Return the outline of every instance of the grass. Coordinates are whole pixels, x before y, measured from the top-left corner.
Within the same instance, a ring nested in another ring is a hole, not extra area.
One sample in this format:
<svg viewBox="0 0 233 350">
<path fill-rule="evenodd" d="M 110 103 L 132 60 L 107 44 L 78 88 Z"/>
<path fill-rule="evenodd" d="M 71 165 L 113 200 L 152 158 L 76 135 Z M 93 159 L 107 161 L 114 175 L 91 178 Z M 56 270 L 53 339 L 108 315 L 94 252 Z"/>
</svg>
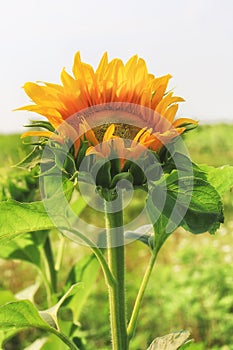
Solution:
<svg viewBox="0 0 233 350">
<path fill-rule="evenodd" d="M 169 238 L 160 254 L 145 297 L 138 324 L 138 329 L 131 346 L 133 350 L 144 350 L 154 338 L 181 329 L 190 329 L 196 343 L 187 348 L 193 350 L 233 350 L 233 279 L 232 274 L 233 252 L 232 246 L 233 236 L 233 197 L 231 191 L 224 196 L 226 220 L 214 237 L 208 234 L 193 235 L 180 229 Z M 218 124 L 220 125 L 204 125 L 189 133 L 185 138 L 191 157 L 195 162 L 218 166 L 226 164 L 233 165 L 233 125 Z M 102 276 L 99 276 L 89 300 L 82 313 L 82 332 L 90 331 L 87 337 L 87 350 L 91 350 L 98 347 L 103 350 L 109 349 L 109 319 L 107 306 L 107 295 Z M 128 245 L 126 249 L 127 267 L 127 287 L 129 303 L 128 311 L 130 311 L 143 275 L 150 252 L 138 241 Z M 15 174 L 16 169 L 8 167 L 22 158 L 28 148 L 21 143 L 18 135 L 5 135 L 0 137 L 1 152 L 0 157 L 1 164 L 0 171 L 1 176 L 0 185 Z M 0 281 L 0 285 L 11 289 L 15 292 L 21 288 L 23 283 L 21 277 L 25 270 L 25 264 L 5 263 L 1 263 L 4 268 L 4 280 Z M 77 247 L 66 240 L 67 258 L 65 263 L 69 264 L 72 259 L 76 259 Z M 84 254 L 88 250 L 78 247 Z M 28 279 L 33 279 L 33 273 L 28 275 Z M 27 284 L 27 280 L 24 276 L 24 284 Z"/>
</svg>

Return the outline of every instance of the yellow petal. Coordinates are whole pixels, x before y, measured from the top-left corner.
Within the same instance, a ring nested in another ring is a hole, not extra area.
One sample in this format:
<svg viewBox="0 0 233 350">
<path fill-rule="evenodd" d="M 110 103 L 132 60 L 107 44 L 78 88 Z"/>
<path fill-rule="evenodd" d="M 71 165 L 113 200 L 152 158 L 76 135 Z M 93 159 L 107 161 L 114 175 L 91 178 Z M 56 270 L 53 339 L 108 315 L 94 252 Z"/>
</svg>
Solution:
<svg viewBox="0 0 233 350">
<path fill-rule="evenodd" d="M 197 125 L 198 123 L 198 122 L 192 119 L 188 118 L 180 118 L 176 120 L 173 124 L 174 127 L 179 127 L 184 125 L 185 127 L 185 124 L 192 124 Z"/>
<path fill-rule="evenodd" d="M 158 78 L 154 79 L 154 81 L 152 85 L 153 95 L 151 104 L 153 109 L 157 108 L 156 107 L 163 97 L 167 87 L 169 81 L 171 77 L 171 76 L 169 73 L 168 75 Z"/>
<path fill-rule="evenodd" d="M 65 87 L 72 90 L 73 86 L 74 86 L 75 80 L 69 73 L 68 74 L 64 68 L 61 73 L 61 77 L 60 75 L 61 81 L 64 86 Z"/>
<path fill-rule="evenodd" d="M 25 110 L 37 113 L 42 115 L 46 117 L 51 124 L 55 129 L 63 123 L 63 120 L 61 114 L 55 109 L 44 106 L 38 105 L 29 105 L 16 109 L 19 110 Z"/>
<path fill-rule="evenodd" d="M 80 125 L 80 133 L 82 136 L 82 140 L 84 135 L 85 135 L 86 139 L 93 145 L 95 146 L 96 145 L 99 143 L 93 131 L 89 125 L 88 124 L 87 122 L 83 117 L 82 122 Z"/>
<path fill-rule="evenodd" d="M 102 57 L 99 64 L 97 69 L 96 72 L 96 73 L 99 77 L 99 79 L 103 79 L 102 78 L 105 72 L 106 68 L 108 64 L 108 57 L 107 52 L 105 52 Z"/>
<path fill-rule="evenodd" d="M 168 107 L 172 104 L 178 102 L 183 102 L 184 100 L 184 99 L 178 96 L 173 96 L 173 92 L 172 92 L 168 94 L 157 104 L 156 111 L 160 114 L 164 115 L 165 112 Z"/>
<path fill-rule="evenodd" d="M 107 141 L 113 138 L 113 134 L 115 130 L 115 125 L 113 124 L 111 124 L 107 129 L 105 133 L 103 138 L 103 142 Z"/>
<path fill-rule="evenodd" d="M 136 135 L 134 138 L 134 141 L 138 142 L 138 141 L 143 133 L 146 131 L 146 128 L 142 128 Z"/>
<path fill-rule="evenodd" d="M 173 104 L 175 105 L 170 106 L 164 114 L 164 117 L 171 123 L 172 123 L 174 119 L 178 109 L 178 104 Z"/>
<path fill-rule="evenodd" d="M 21 138 L 24 138 L 30 136 L 38 136 L 42 137 L 51 138 L 61 141 L 63 139 L 56 134 L 52 132 L 48 131 L 30 131 L 23 133 L 21 136 Z"/>
</svg>

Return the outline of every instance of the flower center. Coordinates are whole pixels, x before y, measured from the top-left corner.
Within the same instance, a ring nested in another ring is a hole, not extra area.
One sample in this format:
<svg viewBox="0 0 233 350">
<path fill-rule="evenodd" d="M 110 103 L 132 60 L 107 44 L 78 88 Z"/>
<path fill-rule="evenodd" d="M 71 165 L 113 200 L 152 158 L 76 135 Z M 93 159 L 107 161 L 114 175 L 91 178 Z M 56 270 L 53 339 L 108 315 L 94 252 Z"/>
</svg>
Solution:
<svg viewBox="0 0 233 350">
<path fill-rule="evenodd" d="M 113 103 L 108 103 L 92 106 L 75 114 L 68 119 L 70 120 L 66 120 L 74 129 L 79 130 L 79 125 L 83 119 L 84 119 L 95 134 L 96 137 L 99 142 L 102 142 L 105 133 L 107 129 L 111 124 L 115 124 L 115 130 L 114 135 L 125 139 L 133 140 L 136 135 L 140 129 L 145 128 L 150 128 L 154 129 L 154 114 L 155 112 L 143 106 L 130 103 L 121 103 L 111 102 Z"/>
<path fill-rule="evenodd" d="M 123 123 L 114 123 L 115 125 L 115 130 L 114 135 L 119 137 L 123 139 L 126 139 L 133 140 L 136 135 L 140 129 L 140 128 L 133 125 L 131 125 Z M 99 142 L 102 142 L 104 135 L 109 126 L 113 123 L 109 122 L 101 125 L 97 127 L 93 128 L 93 132 L 94 132 L 96 137 Z"/>
</svg>

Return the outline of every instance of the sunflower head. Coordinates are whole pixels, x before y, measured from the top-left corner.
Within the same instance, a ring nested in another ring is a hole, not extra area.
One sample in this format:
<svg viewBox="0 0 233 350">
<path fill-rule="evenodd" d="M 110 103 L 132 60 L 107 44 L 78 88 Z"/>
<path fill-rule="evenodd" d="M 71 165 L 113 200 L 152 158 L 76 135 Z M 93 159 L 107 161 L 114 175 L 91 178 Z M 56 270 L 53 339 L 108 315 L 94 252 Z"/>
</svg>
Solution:
<svg viewBox="0 0 233 350">
<path fill-rule="evenodd" d="M 104 54 L 96 70 L 88 64 L 81 61 L 80 54 L 78 53 L 74 57 L 73 75 L 68 74 L 64 68 L 61 73 L 61 85 L 49 83 L 37 83 L 29 82 L 24 85 L 25 92 L 31 99 L 33 103 L 19 109 L 35 112 L 45 117 L 47 121 L 33 123 L 30 127 L 41 126 L 44 130 L 31 130 L 24 133 L 21 137 L 32 136 L 39 136 L 50 142 L 52 140 L 60 145 L 64 145 L 68 141 L 72 143 L 72 156 L 78 169 L 84 156 L 100 159 L 116 157 L 120 159 L 118 171 L 124 173 L 129 160 L 134 161 L 145 155 L 146 151 L 150 150 L 158 154 L 164 145 L 175 139 L 181 134 L 197 125 L 196 121 L 186 118 L 175 119 L 178 107 L 178 103 L 183 101 L 183 98 L 174 95 L 172 90 L 167 92 L 167 88 L 171 75 L 156 77 L 148 72 L 145 61 L 136 55 L 130 58 L 125 65 L 120 59 L 114 59 L 109 62 L 107 54 Z"/>
</svg>

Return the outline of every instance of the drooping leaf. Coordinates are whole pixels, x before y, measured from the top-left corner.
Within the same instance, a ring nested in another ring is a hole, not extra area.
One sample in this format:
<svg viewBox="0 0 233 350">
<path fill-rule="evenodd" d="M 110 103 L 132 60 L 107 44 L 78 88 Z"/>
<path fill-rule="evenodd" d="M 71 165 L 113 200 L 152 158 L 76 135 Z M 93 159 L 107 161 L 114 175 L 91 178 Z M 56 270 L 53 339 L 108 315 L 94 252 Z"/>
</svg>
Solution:
<svg viewBox="0 0 233 350">
<path fill-rule="evenodd" d="M 69 344 L 71 349 L 77 349 L 66 336 L 58 331 L 54 328 L 49 325 L 40 315 L 38 311 L 34 305 L 30 301 L 26 300 L 11 302 L 4 305 L 0 307 L 0 326 L 1 330 L 8 330 L 14 328 L 20 329 L 25 328 L 29 328 L 34 327 L 45 331 L 50 332 L 58 336 L 65 344 Z"/>
</svg>

